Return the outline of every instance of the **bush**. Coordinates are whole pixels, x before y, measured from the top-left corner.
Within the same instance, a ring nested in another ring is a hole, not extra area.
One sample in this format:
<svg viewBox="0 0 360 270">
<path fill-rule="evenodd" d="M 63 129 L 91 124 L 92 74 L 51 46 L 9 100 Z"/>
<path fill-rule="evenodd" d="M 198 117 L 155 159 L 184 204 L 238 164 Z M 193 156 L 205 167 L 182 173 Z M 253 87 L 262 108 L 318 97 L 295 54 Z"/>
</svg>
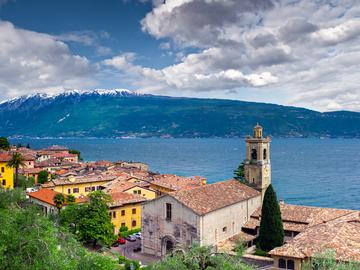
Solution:
<svg viewBox="0 0 360 270">
<path fill-rule="evenodd" d="M 126 226 L 121 226 L 119 230 L 121 232 L 128 231 L 128 227 Z"/>
<path fill-rule="evenodd" d="M 254 254 L 255 255 L 259 256 L 268 257 L 269 256 L 268 253 L 260 248 L 257 248 Z"/>
<path fill-rule="evenodd" d="M 119 234 L 120 237 L 126 237 L 133 234 L 137 233 L 141 231 L 140 227 L 139 229 L 136 229 L 124 231 L 120 231 Z"/>
<path fill-rule="evenodd" d="M 126 260 L 125 265 L 125 270 L 139 270 L 140 268 L 140 263 L 138 261 L 132 260 Z"/>
<path fill-rule="evenodd" d="M 119 264 L 123 264 L 127 261 L 126 257 L 120 255 L 119 257 L 118 255 L 118 260 Z"/>
</svg>

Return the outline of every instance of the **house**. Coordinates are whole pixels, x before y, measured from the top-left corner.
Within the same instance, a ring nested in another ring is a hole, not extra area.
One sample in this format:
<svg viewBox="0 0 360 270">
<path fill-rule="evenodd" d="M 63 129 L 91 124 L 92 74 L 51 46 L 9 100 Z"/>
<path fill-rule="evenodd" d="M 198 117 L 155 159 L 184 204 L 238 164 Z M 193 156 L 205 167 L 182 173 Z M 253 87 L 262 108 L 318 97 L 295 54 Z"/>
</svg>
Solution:
<svg viewBox="0 0 360 270">
<path fill-rule="evenodd" d="M 282 246 L 274 249 L 269 253 L 274 260 L 274 266 L 277 269 L 286 269 L 301 270 L 302 264 L 322 252 L 328 250 L 332 250 L 335 252 L 337 261 L 346 262 L 360 262 L 360 211 L 349 211 L 349 212 L 327 221 L 317 222 L 312 226 L 307 227 L 304 231 L 300 233 Z"/>
<path fill-rule="evenodd" d="M 143 252 L 154 255 L 160 256 L 164 255 L 176 247 L 179 248 L 191 245 L 194 241 L 204 245 L 217 247 L 218 243 L 241 232 L 242 226 L 247 222 L 251 215 L 261 204 L 261 192 L 242 184 L 234 179 L 207 185 L 201 185 L 188 189 L 184 189 L 166 194 L 153 200 L 143 203 L 142 208 L 142 233 L 143 237 L 142 248 Z"/>
<path fill-rule="evenodd" d="M 155 191 L 132 182 L 128 182 L 123 180 L 115 180 L 108 183 L 104 186 L 104 192 L 109 193 L 113 193 L 124 192 L 132 194 L 136 194 L 148 200 L 155 199 L 156 195 Z"/>
<path fill-rule="evenodd" d="M 11 159 L 11 155 L 10 155 L 6 152 L 0 152 L 0 188 L 11 189 L 15 188 L 14 187 L 14 168 L 10 167 L 7 166 L 7 162 Z"/>
<path fill-rule="evenodd" d="M 115 193 L 110 193 L 111 197 L 113 201 L 109 206 L 109 214 L 113 223 L 115 227 L 115 234 L 118 234 L 121 227 L 126 227 L 130 230 L 137 229 L 141 228 L 141 203 L 145 202 L 146 199 L 138 195 L 133 194 L 124 192 L 117 192 Z"/>
<path fill-rule="evenodd" d="M 38 182 L 38 176 L 39 174 L 42 170 L 39 168 L 22 168 L 24 169 L 19 169 L 19 173 L 22 175 L 23 175 L 28 178 L 30 177 L 34 178 L 35 182 L 36 185 Z"/>
<path fill-rule="evenodd" d="M 54 214 L 58 212 L 58 209 L 53 201 L 55 196 L 60 193 L 54 191 L 50 189 L 40 189 L 40 190 L 28 193 L 29 201 L 40 206 L 44 214 Z M 80 198 L 76 198 L 75 203 L 82 203 L 86 202 L 87 199 L 84 197 Z M 67 205 L 65 204 L 62 206 L 64 207 Z"/>
<path fill-rule="evenodd" d="M 183 177 L 171 174 L 162 174 L 160 175 L 154 175 L 153 177 L 153 181 L 150 182 L 150 187 L 151 189 L 156 191 L 157 196 L 158 196 L 183 189 L 189 189 L 197 187 L 199 187 L 206 184 L 206 179 L 198 176 L 196 176 L 192 178 Z"/>
<path fill-rule="evenodd" d="M 112 176 L 90 175 L 84 176 L 70 176 L 66 178 L 58 178 L 50 181 L 42 185 L 43 188 L 48 188 L 60 193 L 68 195 L 71 194 L 77 198 L 83 196 L 87 196 L 91 192 L 97 190 L 101 190 L 105 184 L 115 179 L 116 178 Z"/>
</svg>

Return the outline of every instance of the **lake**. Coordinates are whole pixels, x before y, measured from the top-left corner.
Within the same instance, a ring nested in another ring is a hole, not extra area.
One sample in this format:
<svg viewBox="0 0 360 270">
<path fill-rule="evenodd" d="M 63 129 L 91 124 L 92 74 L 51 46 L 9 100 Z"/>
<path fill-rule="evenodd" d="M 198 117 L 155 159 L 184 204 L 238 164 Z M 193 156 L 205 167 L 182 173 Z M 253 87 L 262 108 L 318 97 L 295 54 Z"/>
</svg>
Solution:
<svg viewBox="0 0 360 270">
<path fill-rule="evenodd" d="M 287 203 L 317 206 L 356 209 L 360 210 L 360 139 L 273 139 L 271 145 L 272 181 L 279 199 L 284 199 Z M 187 176 L 201 175 L 207 178 L 209 183 L 231 178 L 234 170 L 245 157 L 245 144 L 244 139 L 162 139 L 153 138 L 149 139 L 23 139 L 11 140 L 12 144 L 20 142 L 24 144 L 29 142 L 32 148 L 46 147 L 55 144 L 64 145 L 72 149 L 80 150 L 85 160 L 109 160 L 114 161 L 119 160 L 140 161 L 149 164 L 151 170 L 163 173 L 172 173 Z"/>
</svg>

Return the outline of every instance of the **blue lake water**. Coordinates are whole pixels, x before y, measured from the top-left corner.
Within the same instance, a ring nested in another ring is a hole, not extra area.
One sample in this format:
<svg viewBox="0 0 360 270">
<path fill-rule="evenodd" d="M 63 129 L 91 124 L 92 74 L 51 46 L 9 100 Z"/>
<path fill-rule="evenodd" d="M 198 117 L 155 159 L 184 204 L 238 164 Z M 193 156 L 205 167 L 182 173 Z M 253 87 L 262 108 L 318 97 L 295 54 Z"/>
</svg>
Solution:
<svg viewBox="0 0 360 270">
<path fill-rule="evenodd" d="M 272 181 L 279 199 L 283 199 L 288 203 L 327 207 L 360 209 L 360 139 L 273 139 L 271 145 Z M 72 149 L 80 150 L 85 160 L 124 160 L 141 161 L 150 165 L 151 170 L 163 173 L 173 173 L 185 176 L 201 175 L 206 177 L 209 183 L 231 178 L 233 175 L 233 171 L 244 158 L 245 154 L 245 144 L 244 139 L 156 139 L 32 139 L 12 140 L 13 143 L 30 143 L 33 148 L 40 148 L 55 144 L 65 145 Z"/>
</svg>

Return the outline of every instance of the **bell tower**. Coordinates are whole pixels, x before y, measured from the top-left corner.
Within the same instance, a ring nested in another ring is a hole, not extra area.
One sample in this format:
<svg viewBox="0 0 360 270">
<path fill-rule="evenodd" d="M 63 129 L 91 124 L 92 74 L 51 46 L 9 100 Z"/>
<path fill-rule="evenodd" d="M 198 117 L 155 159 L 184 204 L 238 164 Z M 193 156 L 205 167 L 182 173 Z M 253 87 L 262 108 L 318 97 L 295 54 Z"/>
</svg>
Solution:
<svg viewBox="0 0 360 270">
<path fill-rule="evenodd" d="M 258 123 L 253 130 L 253 136 L 248 136 L 245 141 L 246 141 L 246 156 L 244 168 L 245 174 L 245 179 L 248 185 L 258 190 L 262 193 L 262 200 L 267 188 L 271 183 L 271 174 L 270 151 L 270 137 L 263 137 L 263 128 Z"/>
</svg>

